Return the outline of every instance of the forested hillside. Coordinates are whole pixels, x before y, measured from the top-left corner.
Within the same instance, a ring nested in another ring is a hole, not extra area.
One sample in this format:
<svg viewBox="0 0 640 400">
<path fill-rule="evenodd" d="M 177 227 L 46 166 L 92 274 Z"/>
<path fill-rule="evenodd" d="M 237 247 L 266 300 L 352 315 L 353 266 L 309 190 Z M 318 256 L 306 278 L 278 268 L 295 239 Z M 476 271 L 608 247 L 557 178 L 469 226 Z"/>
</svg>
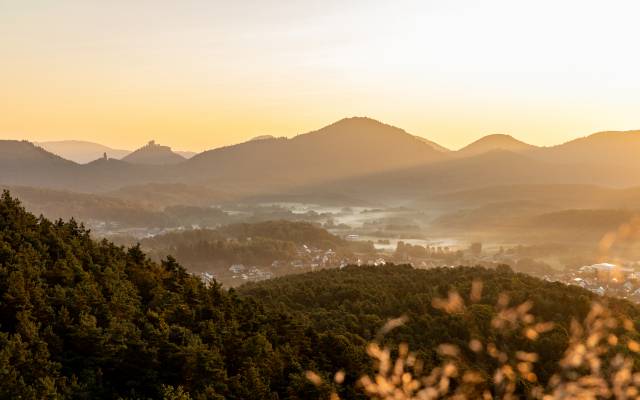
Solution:
<svg viewBox="0 0 640 400">
<path fill-rule="evenodd" d="M 193 399 L 227 398 L 231 399 L 310 398 L 317 390 L 303 378 L 304 371 L 317 365 L 316 341 L 332 340 L 329 336 L 305 332 L 306 326 L 284 315 L 267 317 L 260 305 L 249 299 L 243 299 L 216 286 L 208 288 L 170 258 L 158 264 L 150 261 L 137 247 L 125 250 L 105 241 L 97 242 L 91 239 L 89 232 L 75 222 L 53 222 L 27 214 L 17 201 L 5 193 L 0 201 L 0 398 L 41 399 L 45 398 L 116 399 L 178 398 L 175 393 L 188 392 Z"/>
<path fill-rule="evenodd" d="M 282 221 L 268 221 L 250 224 L 246 223 L 234 224 L 221 228 L 221 231 L 238 238 L 243 239 L 255 237 L 260 237 L 293 242 L 297 244 L 306 244 L 325 249 L 332 248 L 346 247 L 350 244 L 344 240 L 313 224 L 302 222 Z"/>
<path fill-rule="evenodd" d="M 462 350 L 462 362 L 488 375 L 499 367 L 498 361 L 488 356 L 479 356 L 469 349 L 468 344 L 474 339 L 484 344 L 499 343 L 507 354 L 515 358 L 516 349 L 536 354 L 540 357 L 535 370 L 537 381 L 546 385 L 553 374 L 559 372 L 559 363 L 569 343 L 571 318 L 581 321 L 588 315 L 595 295 L 578 287 L 548 282 L 523 274 L 513 272 L 507 265 L 494 270 L 476 267 L 440 268 L 420 271 L 409 266 L 386 266 L 348 267 L 341 270 L 325 270 L 314 273 L 288 276 L 254 284 L 246 284 L 239 289 L 241 294 L 260 300 L 268 310 L 278 310 L 305 321 L 318 333 L 331 333 L 343 338 L 332 353 L 346 364 L 347 377 L 354 379 L 366 372 L 343 355 L 363 351 L 357 344 L 381 339 L 377 336 L 386 322 L 401 315 L 406 318 L 406 322 L 387 334 L 382 342 L 391 345 L 405 342 L 425 364 L 423 370 L 428 371 L 439 366 L 442 360 L 438 345 L 445 342 Z M 541 321 L 553 322 L 554 328 L 533 341 L 512 332 L 496 329 L 492 321 L 500 309 L 498 305 L 503 295 L 513 306 L 532 301 L 531 314 Z M 470 305 L 459 312 L 448 313 L 436 307 L 434 301 L 447 298 L 452 293 L 460 293 L 462 302 Z M 640 315 L 638 308 L 628 302 L 610 299 L 608 305 L 616 314 L 630 317 L 637 325 Z M 474 302 L 471 298 L 473 281 L 482 283 L 482 296 Z M 634 357 L 636 366 L 640 365 L 640 357 Z M 524 385 L 515 391 L 523 394 Z"/>
<path fill-rule="evenodd" d="M 229 266 L 236 263 L 263 267 L 272 265 L 272 263 L 283 264 L 278 272 L 283 272 L 284 265 L 296 260 L 305 260 L 313 257 L 315 253 L 331 250 L 336 260 L 346 257 L 353 259 L 355 253 L 376 254 L 372 242 L 347 241 L 314 224 L 305 222 L 279 220 L 254 223 L 243 223 L 226 225 L 216 229 L 198 229 L 172 232 L 141 240 L 140 245 L 154 259 L 161 259 L 171 254 L 192 272 L 216 272 L 219 279 Z"/>
<path fill-rule="evenodd" d="M 149 399 L 286 399 L 328 398 L 335 372 L 345 371 L 345 380 L 335 390 L 345 399 L 366 398 L 357 380 L 374 369 L 365 348 L 388 320 L 405 314 L 408 322 L 387 334 L 383 342 L 390 345 L 405 341 L 425 362 L 425 369 L 437 365 L 443 356 L 435 351 L 438 344 L 446 342 L 464 347 L 472 338 L 540 354 L 535 372 L 543 383 L 556 371 L 558 361 L 567 345 L 570 318 L 584 319 L 594 296 L 583 289 L 550 283 L 512 272 L 507 266 L 494 270 L 470 268 L 415 270 L 407 266 L 350 267 L 281 278 L 228 291 L 215 284 L 209 288 L 169 257 L 160 263 L 153 262 L 137 247 L 125 249 L 106 241 L 96 242 L 84 228 L 76 222 L 52 222 L 28 213 L 6 192 L 0 201 L 0 398 Z M 498 311 L 499 293 L 509 294 L 513 305 L 532 299 L 532 313 L 542 320 L 555 322 L 555 327 L 532 342 L 511 333 L 493 329 L 491 321 Z M 446 313 L 435 300 L 447 296 L 456 289 L 471 306 L 458 313 Z M 628 302 L 611 301 L 610 307 L 619 316 L 638 322 L 640 311 Z M 493 358 L 477 358 L 465 351 L 465 359 L 487 373 L 495 367 Z M 472 283 L 479 280 L 485 284 L 481 296 L 469 303 Z M 326 382 L 316 387 L 307 380 L 306 371 L 316 371 Z"/>
</svg>

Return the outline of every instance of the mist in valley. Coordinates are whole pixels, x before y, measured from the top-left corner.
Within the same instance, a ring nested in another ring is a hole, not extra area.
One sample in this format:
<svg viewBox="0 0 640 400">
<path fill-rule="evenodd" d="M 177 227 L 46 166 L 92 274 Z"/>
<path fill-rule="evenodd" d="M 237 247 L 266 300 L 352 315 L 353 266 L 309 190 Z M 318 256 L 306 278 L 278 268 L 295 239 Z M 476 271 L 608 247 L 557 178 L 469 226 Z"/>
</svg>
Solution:
<svg viewBox="0 0 640 400">
<path fill-rule="evenodd" d="M 532 1 L 254 1 L 110 2 L 59 0 L 55 2 L 0 1 L 0 399 L 211 400 L 495 400 L 640 399 L 640 159 L 638 2 Z"/>
<path fill-rule="evenodd" d="M 635 243 L 640 189 L 628 185 L 637 167 L 634 158 L 624 155 L 603 163 L 593 157 L 605 147 L 617 151 L 640 146 L 640 135 L 636 132 L 597 134 L 552 147 L 534 147 L 506 135 L 487 135 L 456 152 L 370 118 L 346 118 L 321 129 L 289 139 L 270 136 L 186 157 L 176 154 L 168 147 L 152 142 L 118 160 L 106 153 L 88 164 L 66 160 L 36 144 L 4 142 L 4 148 L 19 149 L 2 162 L 14 167 L 3 169 L 5 188 L 20 198 L 29 211 L 54 219 L 76 219 L 89 228 L 94 236 L 128 246 L 138 243 L 158 261 L 171 254 L 192 272 L 232 287 L 251 281 L 354 264 L 408 263 L 419 269 L 472 264 L 492 268 L 502 264 L 543 279 L 573 284 L 582 278 L 579 268 L 605 262 L 635 270 L 640 250 Z M 299 242 L 294 233 L 275 240 L 270 230 L 255 238 L 223 233 L 229 227 L 264 223 L 309 225 L 343 243 L 330 247 L 311 239 L 308 243 Z M 629 298 L 636 295 L 636 281 L 623 290 L 595 280 L 588 289 Z M 84 160 L 105 147 L 72 144 L 76 160 Z M 196 246 L 207 247 L 198 258 L 193 256 Z M 221 243 L 232 247 L 216 252 Z M 251 239 L 273 241 L 259 245 Z M 47 176 L 45 184 L 32 181 Z"/>
</svg>

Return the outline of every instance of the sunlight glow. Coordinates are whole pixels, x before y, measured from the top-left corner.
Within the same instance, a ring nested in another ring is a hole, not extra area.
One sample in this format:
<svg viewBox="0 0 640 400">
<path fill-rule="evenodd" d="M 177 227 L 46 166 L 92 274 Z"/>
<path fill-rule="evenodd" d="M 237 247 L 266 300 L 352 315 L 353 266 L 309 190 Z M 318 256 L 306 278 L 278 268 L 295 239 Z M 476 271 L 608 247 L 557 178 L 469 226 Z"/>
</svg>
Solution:
<svg viewBox="0 0 640 400">
<path fill-rule="evenodd" d="M 347 116 L 365 115 L 390 123 L 455 149 L 487 133 L 508 133 L 536 145 L 553 144 L 601 130 L 637 129 L 640 86 L 640 54 L 637 50 L 637 17 L 640 13 L 640 3 L 633 1 L 501 1 L 368 1 L 342 2 L 337 1 L 187 2 L 176 3 L 71 1 L 15 2 L 0 0 L 0 110 L 0 137 L 39 140 L 81 138 L 134 149 L 151 138 L 178 148 L 198 150 L 234 143 L 261 134 L 288 136 L 312 130 Z"/>
</svg>

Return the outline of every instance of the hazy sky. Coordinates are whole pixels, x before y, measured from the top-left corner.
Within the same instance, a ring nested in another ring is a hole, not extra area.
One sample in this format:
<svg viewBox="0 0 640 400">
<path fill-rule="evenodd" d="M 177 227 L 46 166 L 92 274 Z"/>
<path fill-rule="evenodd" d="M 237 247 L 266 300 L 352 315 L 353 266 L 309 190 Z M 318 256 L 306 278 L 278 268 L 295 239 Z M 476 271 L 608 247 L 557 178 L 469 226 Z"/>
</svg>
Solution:
<svg viewBox="0 0 640 400">
<path fill-rule="evenodd" d="M 455 149 L 487 133 L 508 133 L 533 144 L 554 144 L 601 130 L 640 129 L 640 61 L 638 20 L 640 1 L 489 0 L 391 1 L 287 1 L 283 0 L 235 1 L 92 1 L 0 0 L 0 137 L 36 140 L 81 139 L 132 149 L 151 139 L 178 149 L 203 150 L 265 134 L 288 136 L 316 129 L 347 116 L 370 116 Z"/>
</svg>

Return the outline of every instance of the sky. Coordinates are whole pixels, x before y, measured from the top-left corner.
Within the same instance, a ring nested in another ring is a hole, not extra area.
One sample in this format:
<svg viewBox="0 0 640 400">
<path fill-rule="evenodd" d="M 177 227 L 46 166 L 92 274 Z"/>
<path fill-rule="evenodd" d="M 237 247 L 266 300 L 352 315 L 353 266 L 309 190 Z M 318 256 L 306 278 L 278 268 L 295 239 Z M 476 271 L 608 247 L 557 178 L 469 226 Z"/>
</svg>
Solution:
<svg viewBox="0 0 640 400">
<path fill-rule="evenodd" d="M 369 116 L 456 149 L 486 134 L 505 133 L 535 145 L 551 145 L 599 131 L 640 129 L 640 56 L 637 23 L 640 7 L 639 1 L 539 0 L 534 1 L 462 0 L 433 1 L 325 0 L 146 1 L 0 0 L 0 139 L 56 140 L 69 139 L 93 141 L 119 148 L 134 149 L 152 139 L 177 149 L 199 151 L 243 141 L 258 135 L 291 136 L 320 128 L 347 116 Z"/>
</svg>

